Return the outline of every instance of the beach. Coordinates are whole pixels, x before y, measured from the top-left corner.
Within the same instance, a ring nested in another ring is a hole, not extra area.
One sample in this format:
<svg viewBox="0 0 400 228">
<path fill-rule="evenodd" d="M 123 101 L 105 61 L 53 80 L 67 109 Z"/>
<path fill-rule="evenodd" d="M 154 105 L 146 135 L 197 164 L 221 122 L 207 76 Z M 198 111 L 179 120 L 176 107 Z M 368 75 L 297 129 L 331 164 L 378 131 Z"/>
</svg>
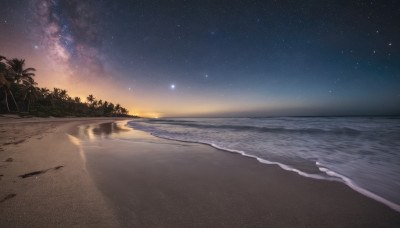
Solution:
<svg viewBox="0 0 400 228">
<path fill-rule="evenodd" d="M 158 138 L 144 132 L 122 127 L 126 122 L 108 118 L 22 119 L 3 118 L 0 122 L 1 147 L 0 156 L 0 219 L 0 227 L 52 227 L 56 226 L 107 227 L 395 227 L 400 225 L 400 213 L 379 202 L 360 194 L 344 184 L 334 181 L 318 180 L 301 176 L 294 172 L 285 171 L 278 166 L 262 164 L 255 159 L 213 148 L 207 145 L 169 140 Z"/>
</svg>

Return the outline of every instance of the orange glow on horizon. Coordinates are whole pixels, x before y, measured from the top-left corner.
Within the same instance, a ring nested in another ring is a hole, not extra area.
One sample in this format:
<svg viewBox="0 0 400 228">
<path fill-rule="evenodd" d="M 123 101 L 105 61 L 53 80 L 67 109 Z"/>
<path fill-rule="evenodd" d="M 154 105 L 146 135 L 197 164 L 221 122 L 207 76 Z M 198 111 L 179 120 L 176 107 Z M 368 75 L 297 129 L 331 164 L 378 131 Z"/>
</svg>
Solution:
<svg viewBox="0 0 400 228">
<path fill-rule="evenodd" d="M 65 63 L 61 63 L 44 58 L 42 58 L 39 52 L 28 53 L 23 55 L 12 50 L 2 52 L 2 54 L 10 58 L 19 58 L 26 59 L 26 67 L 33 67 L 37 69 L 35 79 L 39 87 L 45 87 L 52 91 L 55 87 L 67 90 L 68 94 L 71 98 L 80 97 L 82 102 L 87 102 L 86 98 L 89 94 L 93 94 L 97 100 L 102 100 L 118 104 L 128 109 L 130 115 L 136 115 L 146 118 L 179 117 L 201 116 L 236 115 L 241 110 L 257 110 L 261 108 L 268 111 L 278 110 L 292 107 L 297 105 L 284 99 L 270 99 L 267 104 L 264 97 L 259 97 L 248 94 L 241 94 L 228 96 L 223 96 L 224 91 L 209 91 L 188 89 L 179 87 L 172 91 L 167 82 L 164 88 L 156 85 L 144 83 L 134 83 L 130 78 L 124 78 L 122 74 L 108 69 L 103 71 L 84 69 L 79 71 Z"/>
</svg>

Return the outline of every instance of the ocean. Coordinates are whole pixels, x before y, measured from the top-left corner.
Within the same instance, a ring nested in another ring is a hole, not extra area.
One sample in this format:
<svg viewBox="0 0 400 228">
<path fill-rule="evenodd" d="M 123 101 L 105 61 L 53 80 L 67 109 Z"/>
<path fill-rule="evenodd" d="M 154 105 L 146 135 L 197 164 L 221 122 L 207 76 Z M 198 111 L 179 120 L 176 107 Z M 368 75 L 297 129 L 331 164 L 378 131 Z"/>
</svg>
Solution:
<svg viewBox="0 0 400 228">
<path fill-rule="evenodd" d="M 343 182 L 355 190 L 369 197 L 379 201 L 400 212 L 400 118 L 389 117 L 275 117 L 273 118 L 175 118 L 153 119 L 140 119 L 128 122 L 128 126 L 138 130 L 148 132 L 155 136 L 167 139 L 207 144 L 216 148 L 254 158 L 264 164 L 275 164 L 286 170 L 292 171 L 309 178 L 322 179 Z"/>
</svg>

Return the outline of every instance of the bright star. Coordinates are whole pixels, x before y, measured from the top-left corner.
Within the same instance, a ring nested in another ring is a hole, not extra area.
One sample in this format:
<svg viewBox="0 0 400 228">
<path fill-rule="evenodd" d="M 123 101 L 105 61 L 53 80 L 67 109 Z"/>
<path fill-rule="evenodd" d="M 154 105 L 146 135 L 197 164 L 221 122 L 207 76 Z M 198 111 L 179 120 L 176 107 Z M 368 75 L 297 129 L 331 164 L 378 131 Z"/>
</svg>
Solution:
<svg viewBox="0 0 400 228">
<path fill-rule="evenodd" d="M 206 73 L 205 78 L 208 78 L 208 74 L 207 75 Z"/>
<path fill-rule="evenodd" d="M 171 90 L 174 90 L 176 86 L 174 85 L 176 84 L 171 84 L 170 87 Z"/>
<path fill-rule="evenodd" d="M 34 45 L 34 49 L 37 49 L 35 50 L 39 49 L 39 46 L 38 45 Z"/>
</svg>

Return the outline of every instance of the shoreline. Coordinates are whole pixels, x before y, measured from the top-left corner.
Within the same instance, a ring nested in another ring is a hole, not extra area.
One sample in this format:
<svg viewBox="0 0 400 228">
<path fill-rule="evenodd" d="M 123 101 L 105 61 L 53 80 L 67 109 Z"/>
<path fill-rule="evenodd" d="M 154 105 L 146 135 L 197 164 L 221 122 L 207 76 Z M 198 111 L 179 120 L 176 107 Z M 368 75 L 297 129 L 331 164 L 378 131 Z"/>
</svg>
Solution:
<svg viewBox="0 0 400 228">
<path fill-rule="evenodd" d="M 119 131 L 121 138 L 113 142 L 113 135 L 107 127 L 128 119 L 124 118 L 79 119 L 71 118 L 23 121 L 19 123 L 8 123 L 0 118 L 0 134 L 6 134 L 7 142 L 0 141 L 0 161 L 0 183 L 4 188 L 0 188 L 0 226 L 11 227 L 19 226 L 48 227 L 60 225 L 74 226 L 78 225 L 106 227 L 137 226 L 190 226 L 199 227 L 216 225 L 226 227 L 245 225 L 262 226 L 307 226 L 311 227 L 330 226 L 387 226 L 400 224 L 400 215 L 392 209 L 353 190 L 343 183 L 306 178 L 293 172 L 289 172 L 277 166 L 267 166 L 252 158 L 215 148 L 207 144 L 184 142 L 160 138 L 139 130 Z M 95 126 L 91 129 L 95 134 L 91 151 L 82 144 L 83 151 L 67 136 L 79 134 L 79 127 Z M 10 153 L 14 161 L 7 163 Z M 38 174 L 31 174 L 36 171 L 45 171 Z M 87 162 L 81 157 L 83 152 Z M 26 178 L 18 177 L 29 174 Z M 7 138 L 17 136 L 14 140 Z"/>
<path fill-rule="evenodd" d="M 96 134 L 80 137 L 88 160 L 88 167 L 98 187 L 110 202 L 117 214 L 121 223 L 127 226 L 152 227 L 164 226 L 169 227 L 189 226 L 200 227 L 219 226 L 223 227 L 258 226 L 295 226 L 318 227 L 324 226 L 353 227 L 386 227 L 400 224 L 400 214 L 387 206 L 355 191 L 343 183 L 306 178 L 295 173 L 286 171 L 277 166 L 268 166 L 257 161 L 203 144 L 182 142 L 160 138 L 139 130 L 121 131 L 112 132 L 108 130 L 117 127 L 104 125 L 88 127 Z M 104 128 L 108 133 L 102 132 Z M 86 136 L 91 140 L 85 140 Z"/>
<path fill-rule="evenodd" d="M 400 213 L 400 205 L 386 199 L 366 189 L 361 187 L 353 182 L 352 180 L 347 177 L 326 168 L 318 165 L 316 161 L 316 165 L 321 172 L 326 174 L 331 178 L 327 178 L 321 177 L 315 174 L 306 173 L 300 170 L 282 163 L 266 160 L 262 158 L 247 153 L 242 151 L 229 149 L 220 147 L 214 144 L 210 144 L 201 142 L 197 142 L 181 140 L 164 137 L 160 137 L 148 132 L 142 130 L 138 130 L 148 133 L 153 136 L 162 139 L 170 140 L 185 143 L 195 143 L 205 145 L 210 147 L 221 151 L 227 153 L 238 154 L 246 158 L 251 158 L 262 164 L 269 165 L 276 165 L 284 171 L 293 172 L 303 177 L 317 180 L 328 181 L 332 181 L 344 184 L 352 189 L 357 192 L 367 197 L 383 204 L 387 206 L 395 211 Z"/>
</svg>

